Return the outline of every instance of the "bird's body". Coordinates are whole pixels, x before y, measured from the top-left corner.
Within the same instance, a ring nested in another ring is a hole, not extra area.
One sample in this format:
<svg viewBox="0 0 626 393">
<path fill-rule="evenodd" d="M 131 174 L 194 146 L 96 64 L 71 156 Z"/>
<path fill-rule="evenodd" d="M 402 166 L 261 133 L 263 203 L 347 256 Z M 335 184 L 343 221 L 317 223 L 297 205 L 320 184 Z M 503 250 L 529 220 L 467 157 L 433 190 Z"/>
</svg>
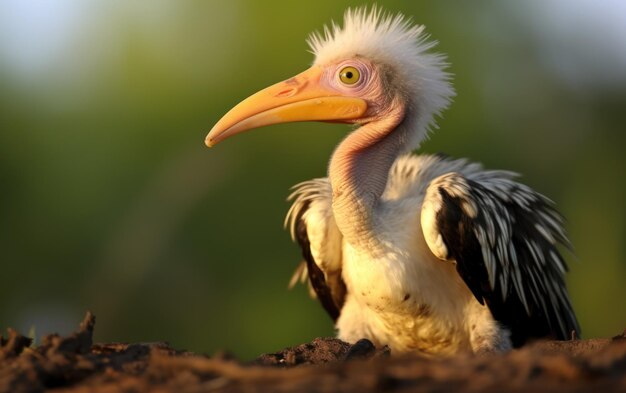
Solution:
<svg viewBox="0 0 626 393">
<path fill-rule="evenodd" d="M 491 318 L 484 306 L 480 305 L 460 277 L 452 263 L 443 263 L 429 250 L 422 231 L 420 213 L 428 185 L 433 179 L 450 170 L 460 170 L 468 174 L 475 172 L 477 167 L 464 161 L 444 161 L 435 156 L 408 155 L 400 158 L 391 169 L 389 181 L 377 210 L 377 244 L 353 245 L 343 240 L 332 216 L 332 191 L 328 179 L 320 179 L 302 184 L 293 195 L 295 202 L 288 217 L 294 237 L 302 243 L 302 237 L 307 236 L 313 258 L 327 275 L 343 275 L 345 290 L 337 279 L 333 285 L 327 284 L 333 295 L 334 306 L 341 311 L 337 321 L 339 337 L 351 343 L 365 337 L 380 345 L 385 344 L 401 352 L 418 351 L 429 353 L 452 353 L 473 348 L 469 327 L 473 318 Z M 298 224 L 304 227 L 297 231 Z"/>
<path fill-rule="evenodd" d="M 328 179 L 317 179 L 298 185 L 291 197 L 294 201 L 286 221 L 294 238 L 310 253 L 304 257 L 314 262 L 324 274 L 325 280 L 312 283 L 329 314 L 336 319 L 339 337 L 350 342 L 366 337 L 378 344 L 385 344 L 401 352 L 419 351 L 423 353 L 449 354 L 464 351 L 506 350 L 525 341 L 525 336 L 548 336 L 565 338 L 575 323 L 569 316 L 569 303 L 564 299 L 556 315 L 564 315 L 563 329 L 558 328 L 559 320 L 550 321 L 539 316 L 528 317 L 511 281 L 507 297 L 517 299 L 515 312 L 522 318 L 496 320 L 486 305 L 479 302 L 483 294 L 474 295 L 458 270 L 455 260 L 443 262 L 447 255 L 437 255 L 426 241 L 426 233 L 435 231 L 437 237 L 441 229 L 429 217 L 436 209 L 437 196 L 431 191 L 451 187 L 448 178 L 452 175 L 485 185 L 497 183 L 502 191 L 495 203 L 518 205 L 525 215 L 532 217 L 549 232 L 555 231 L 546 220 L 550 216 L 559 219 L 542 196 L 512 180 L 514 173 L 499 171 L 484 171 L 480 165 L 463 160 L 452 160 L 438 156 L 409 154 L 398 158 L 390 170 L 388 182 L 376 210 L 375 243 L 355 245 L 345 241 L 335 223 L 332 206 L 332 189 Z M 494 242 L 507 240 L 500 238 L 516 230 L 516 217 L 508 217 L 506 222 L 496 223 L 490 235 L 489 225 L 483 227 L 487 236 L 494 236 Z M 507 276 L 516 281 L 514 267 L 497 272 L 501 286 Z M 532 252 L 525 243 L 513 245 L 522 248 L 513 252 L 522 255 Z M 546 328 L 551 322 L 555 324 L 554 331 Z M 486 297 L 502 296 L 489 292 Z M 537 280 L 544 280 L 539 273 Z M 299 276 L 307 272 L 299 270 Z"/>
<path fill-rule="evenodd" d="M 565 264 L 557 249 L 557 243 L 568 245 L 560 216 L 546 197 L 515 181 L 513 172 L 483 170 L 481 166 L 467 161 L 409 154 L 425 137 L 435 115 L 446 107 L 453 92 L 442 56 L 427 52 L 434 45 L 424 39 L 421 26 L 413 26 L 401 16 L 391 17 L 365 9 L 347 12 L 343 29 L 335 25 L 323 36 L 313 35 L 309 42 L 317 58 L 311 69 L 249 97 L 223 117 L 206 138 L 210 146 L 234 134 L 259 126 L 291 121 L 314 120 L 355 123 L 360 126 L 347 136 L 332 155 L 327 177 L 296 185 L 286 223 L 302 248 L 305 264 L 296 274 L 307 278 L 320 301 L 336 323 L 339 337 L 352 343 L 364 337 L 379 345 L 389 345 L 393 352 L 418 352 L 430 354 L 451 354 L 466 351 L 504 351 L 539 336 L 565 339 L 579 328 L 564 285 Z"/>
</svg>

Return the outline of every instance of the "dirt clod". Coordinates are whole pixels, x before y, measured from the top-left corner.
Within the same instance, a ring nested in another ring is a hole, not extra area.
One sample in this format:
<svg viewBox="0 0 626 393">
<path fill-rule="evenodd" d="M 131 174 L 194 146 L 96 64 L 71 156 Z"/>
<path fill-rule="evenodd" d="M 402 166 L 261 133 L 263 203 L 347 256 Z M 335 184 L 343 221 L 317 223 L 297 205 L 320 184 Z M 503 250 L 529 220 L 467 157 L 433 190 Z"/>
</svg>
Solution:
<svg viewBox="0 0 626 393">
<path fill-rule="evenodd" d="M 471 392 L 530 391 L 534 393 L 547 392 L 581 392 L 586 391 L 609 392 L 626 391 L 626 341 L 623 334 L 610 339 L 575 340 L 563 342 L 541 342 L 504 354 L 465 355 L 447 358 L 428 358 L 420 356 L 389 356 L 388 348 L 377 349 L 366 339 L 352 345 L 333 338 L 318 338 L 311 342 L 270 354 L 262 355 L 251 363 L 241 363 L 225 352 L 211 357 L 175 350 L 165 342 L 92 344 L 95 317 L 88 312 L 77 332 L 67 337 L 52 335 L 44 337 L 40 346 L 31 349 L 31 340 L 10 329 L 6 339 L 0 337 L 0 392 L 41 392 L 52 389 L 56 392 L 137 392 L 141 391 L 182 392 L 294 391 L 303 392 L 401 392 L 416 391 L 429 392 L 456 391 Z"/>
<path fill-rule="evenodd" d="M 6 359 L 18 356 L 23 350 L 25 348 L 31 345 L 32 339 L 25 337 L 14 330 L 9 328 L 8 331 L 8 338 L 4 339 L 0 334 L 0 360 Z"/>
</svg>

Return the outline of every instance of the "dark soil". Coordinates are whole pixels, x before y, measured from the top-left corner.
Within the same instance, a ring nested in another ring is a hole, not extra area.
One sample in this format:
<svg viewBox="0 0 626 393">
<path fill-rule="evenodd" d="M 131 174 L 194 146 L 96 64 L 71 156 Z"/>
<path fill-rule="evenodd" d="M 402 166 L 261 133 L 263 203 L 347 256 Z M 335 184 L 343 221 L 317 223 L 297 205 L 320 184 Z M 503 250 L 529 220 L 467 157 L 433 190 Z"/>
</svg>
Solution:
<svg viewBox="0 0 626 393">
<path fill-rule="evenodd" d="M 351 345 L 333 338 L 318 338 L 312 342 L 271 354 L 262 355 L 252 363 L 243 363 L 225 355 L 207 356 L 176 350 L 161 342 L 128 344 L 117 343 L 97 344 L 91 343 L 95 319 L 89 312 L 77 332 L 67 337 L 48 335 L 37 348 L 31 348 L 29 339 L 10 329 L 6 339 L 0 338 L 0 392 L 39 392 L 49 390 L 57 392 L 236 392 L 240 391 L 253 392 L 360 392 L 415 391 L 424 392 L 475 391 L 498 392 L 505 391 L 528 392 L 626 392 L 626 338 L 624 334 L 611 339 L 576 340 L 564 342 L 542 342 L 502 355 L 461 356 L 438 359 L 416 356 L 390 356 L 388 348 L 375 349 L 367 339 Z"/>
</svg>

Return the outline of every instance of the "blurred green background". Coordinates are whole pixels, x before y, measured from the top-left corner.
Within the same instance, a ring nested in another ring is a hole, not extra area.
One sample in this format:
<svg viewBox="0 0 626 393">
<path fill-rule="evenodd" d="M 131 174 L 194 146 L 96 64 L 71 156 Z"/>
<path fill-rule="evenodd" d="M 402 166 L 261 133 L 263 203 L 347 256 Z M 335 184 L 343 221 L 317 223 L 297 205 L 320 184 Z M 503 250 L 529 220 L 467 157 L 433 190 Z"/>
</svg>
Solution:
<svg viewBox="0 0 626 393">
<path fill-rule="evenodd" d="M 181 1 L 1 0 L 0 15 L 0 327 L 12 326 L 27 331 L 33 325 L 39 333 L 72 331 L 88 308 L 97 315 L 97 341 L 168 341 L 176 347 L 205 353 L 225 348 L 244 358 L 334 333 L 329 319 L 301 286 L 289 293 L 285 286 L 301 254 L 282 227 L 288 188 L 299 181 L 324 175 L 328 158 L 347 127 L 311 123 L 277 126 L 246 134 L 209 150 L 202 143 L 207 132 L 223 113 L 250 93 L 305 69 L 313 59 L 304 42 L 308 34 L 332 20 L 341 20 L 344 9 L 364 1 Z M 378 1 L 385 9 L 410 15 L 440 41 L 438 50 L 448 54 L 458 96 L 423 151 L 470 157 L 492 168 L 505 168 L 524 173 L 523 181 L 555 200 L 567 219 L 577 257 L 570 256 L 569 289 L 586 337 L 611 336 L 626 328 L 626 206 L 626 3 L 621 1 L 539 0 L 522 2 Z"/>
</svg>

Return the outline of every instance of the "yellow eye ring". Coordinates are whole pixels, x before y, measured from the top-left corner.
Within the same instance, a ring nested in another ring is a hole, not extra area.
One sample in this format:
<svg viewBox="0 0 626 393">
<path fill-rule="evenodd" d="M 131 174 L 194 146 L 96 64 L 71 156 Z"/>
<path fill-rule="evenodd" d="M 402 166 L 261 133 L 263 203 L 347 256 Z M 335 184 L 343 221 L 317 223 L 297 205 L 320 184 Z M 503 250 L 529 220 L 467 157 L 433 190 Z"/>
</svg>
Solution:
<svg viewBox="0 0 626 393">
<path fill-rule="evenodd" d="M 342 68 L 339 74 L 339 78 L 341 82 L 347 85 L 353 85 L 359 81 L 360 79 L 360 72 L 357 68 L 350 66 L 349 66 Z"/>
</svg>

